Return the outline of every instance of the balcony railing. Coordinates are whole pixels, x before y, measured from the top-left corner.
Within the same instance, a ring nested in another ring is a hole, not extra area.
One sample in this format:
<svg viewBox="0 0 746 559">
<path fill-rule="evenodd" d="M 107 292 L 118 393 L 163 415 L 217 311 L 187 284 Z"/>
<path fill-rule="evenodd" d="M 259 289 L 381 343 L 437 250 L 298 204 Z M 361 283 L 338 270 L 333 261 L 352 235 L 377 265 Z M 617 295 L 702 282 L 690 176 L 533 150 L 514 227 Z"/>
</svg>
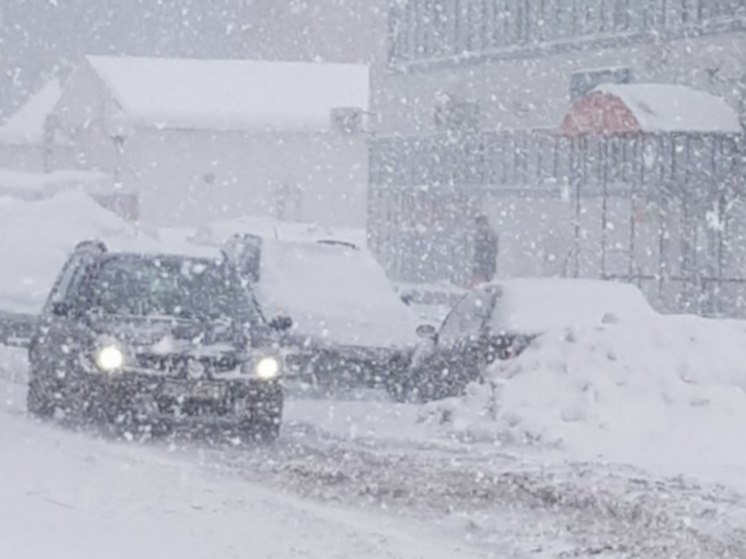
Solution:
<svg viewBox="0 0 746 559">
<path fill-rule="evenodd" d="M 746 17 L 746 0 L 404 0 L 392 3 L 389 16 L 389 59 L 392 65 L 443 59 L 459 58 L 507 49 L 533 46 L 550 43 L 645 34 L 690 28 L 705 27 L 712 22 Z"/>
</svg>

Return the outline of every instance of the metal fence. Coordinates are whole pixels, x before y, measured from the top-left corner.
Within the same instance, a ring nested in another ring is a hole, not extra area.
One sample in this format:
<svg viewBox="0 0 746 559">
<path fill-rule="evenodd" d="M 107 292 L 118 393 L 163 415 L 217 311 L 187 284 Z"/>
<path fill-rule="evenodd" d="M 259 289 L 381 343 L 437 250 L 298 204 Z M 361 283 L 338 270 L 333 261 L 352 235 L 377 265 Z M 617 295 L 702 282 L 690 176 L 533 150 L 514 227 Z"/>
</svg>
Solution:
<svg viewBox="0 0 746 559">
<path fill-rule="evenodd" d="M 473 217 L 479 213 L 487 213 L 503 239 L 498 266 L 501 275 L 560 275 L 624 280 L 637 283 L 660 310 L 746 316 L 746 191 L 744 183 L 746 140 L 742 135 L 674 133 L 571 137 L 539 132 L 485 132 L 470 135 L 445 133 L 430 136 L 378 138 L 371 145 L 369 219 L 370 245 L 394 279 L 415 282 L 447 281 L 468 286 L 471 274 Z"/>
</svg>

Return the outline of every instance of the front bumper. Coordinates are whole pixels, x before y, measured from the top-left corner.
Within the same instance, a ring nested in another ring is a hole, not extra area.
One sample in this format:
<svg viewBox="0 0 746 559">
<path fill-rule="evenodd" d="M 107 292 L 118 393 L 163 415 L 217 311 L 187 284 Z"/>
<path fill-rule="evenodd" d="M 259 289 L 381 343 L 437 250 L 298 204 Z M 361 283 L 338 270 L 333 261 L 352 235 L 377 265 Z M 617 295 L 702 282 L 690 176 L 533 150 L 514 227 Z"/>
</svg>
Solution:
<svg viewBox="0 0 746 559">
<path fill-rule="evenodd" d="M 150 422 L 173 426 L 188 425 L 225 426 L 243 424 L 279 424 L 283 405 L 283 391 L 279 381 L 262 381 L 255 379 L 211 380 L 197 380 L 167 377 L 155 377 L 145 374 L 125 373 L 118 375 L 88 374 L 80 387 L 82 399 L 88 407 L 87 415 L 117 423 L 133 419 L 142 423 Z"/>
</svg>

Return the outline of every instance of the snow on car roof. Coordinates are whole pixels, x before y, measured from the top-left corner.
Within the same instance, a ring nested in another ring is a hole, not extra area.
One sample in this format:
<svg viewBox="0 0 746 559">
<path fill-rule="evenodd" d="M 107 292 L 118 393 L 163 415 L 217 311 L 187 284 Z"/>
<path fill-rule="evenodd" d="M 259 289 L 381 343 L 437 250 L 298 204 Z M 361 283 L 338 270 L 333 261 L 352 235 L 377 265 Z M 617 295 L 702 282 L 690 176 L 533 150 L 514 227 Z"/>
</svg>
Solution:
<svg viewBox="0 0 746 559">
<path fill-rule="evenodd" d="M 153 256 L 178 256 L 199 259 L 221 260 L 223 255 L 219 247 L 200 245 L 187 242 L 173 241 L 164 241 L 146 232 L 138 232 L 132 237 L 121 237 L 105 242 L 108 252 L 137 254 Z"/>
<path fill-rule="evenodd" d="M 260 278 L 256 291 L 257 297 L 270 314 L 289 314 L 293 319 L 296 332 L 310 338 L 343 344 L 373 347 L 386 347 L 406 345 L 416 342 L 417 317 L 402 301 L 380 266 L 369 251 L 362 249 L 351 249 L 340 246 L 266 239 L 263 243 Z"/>
<path fill-rule="evenodd" d="M 639 289 L 633 285 L 601 280 L 560 278 L 525 278 L 495 282 L 490 286 L 501 289 L 492 315 L 491 329 L 525 333 L 538 333 L 567 327 L 600 325 L 607 314 L 622 320 L 651 316 L 655 313 Z"/>
<path fill-rule="evenodd" d="M 728 132 L 737 133 L 742 131 L 738 114 L 723 98 L 682 85 L 666 84 L 603 84 L 594 89 L 592 93 L 607 94 L 618 98 L 629 108 L 643 132 L 664 132 L 685 131 L 708 132 Z"/>
<path fill-rule="evenodd" d="M 14 114 L 0 127 L 0 143 L 15 145 L 41 145 L 43 141 L 45 122 L 48 114 L 52 112 L 62 95 L 62 87 L 59 79 L 51 79 L 39 90 Z"/>
<path fill-rule="evenodd" d="M 363 65 L 322 63 L 237 60 L 203 60 L 89 56 L 87 60 L 121 106 L 129 121 L 137 125 L 177 128 L 256 130 L 328 130 L 331 124 L 330 113 L 332 108 L 351 107 L 367 110 L 369 102 L 368 67 Z"/>
</svg>

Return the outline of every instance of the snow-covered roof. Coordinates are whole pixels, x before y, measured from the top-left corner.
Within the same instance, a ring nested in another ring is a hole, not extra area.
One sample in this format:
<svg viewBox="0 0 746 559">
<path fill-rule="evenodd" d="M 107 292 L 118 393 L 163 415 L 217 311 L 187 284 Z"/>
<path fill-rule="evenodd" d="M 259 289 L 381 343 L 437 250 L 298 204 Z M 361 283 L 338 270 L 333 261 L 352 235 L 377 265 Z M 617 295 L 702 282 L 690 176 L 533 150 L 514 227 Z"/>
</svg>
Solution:
<svg viewBox="0 0 746 559">
<path fill-rule="evenodd" d="M 44 129 L 46 117 L 54 109 L 62 94 L 61 80 L 55 78 L 49 81 L 28 100 L 25 104 L 0 127 L 0 143 L 16 145 L 41 145 L 43 141 Z"/>
<path fill-rule="evenodd" d="M 330 112 L 332 108 L 351 107 L 367 110 L 369 101 L 369 70 L 365 65 L 237 60 L 207 60 L 88 56 L 87 60 L 123 109 L 124 117 L 132 125 L 170 128 L 254 130 L 325 130 L 330 128 Z"/>
<path fill-rule="evenodd" d="M 621 100 L 633 114 L 643 132 L 731 132 L 736 133 L 742 131 L 738 114 L 724 99 L 703 91 L 680 85 L 666 84 L 602 84 L 591 92 L 611 95 Z"/>
</svg>

